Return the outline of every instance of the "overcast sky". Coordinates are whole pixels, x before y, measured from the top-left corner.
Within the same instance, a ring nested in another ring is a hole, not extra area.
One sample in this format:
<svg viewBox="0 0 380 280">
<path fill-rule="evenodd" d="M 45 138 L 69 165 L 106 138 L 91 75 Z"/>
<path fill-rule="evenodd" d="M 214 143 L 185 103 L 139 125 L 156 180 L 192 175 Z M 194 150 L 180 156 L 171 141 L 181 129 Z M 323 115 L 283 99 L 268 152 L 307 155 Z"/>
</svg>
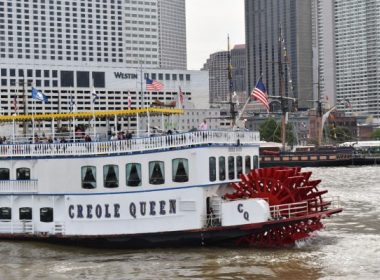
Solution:
<svg viewBox="0 0 380 280">
<path fill-rule="evenodd" d="M 211 53 L 223 50 L 227 50 L 227 34 L 230 34 L 231 47 L 236 44 L 245 43 L 244 12 L 244 0 L 186 0 L 187 18 L 187 38 L 188 68 L 191 70 L 199 70 L 204 64 Z"/>
</svg>

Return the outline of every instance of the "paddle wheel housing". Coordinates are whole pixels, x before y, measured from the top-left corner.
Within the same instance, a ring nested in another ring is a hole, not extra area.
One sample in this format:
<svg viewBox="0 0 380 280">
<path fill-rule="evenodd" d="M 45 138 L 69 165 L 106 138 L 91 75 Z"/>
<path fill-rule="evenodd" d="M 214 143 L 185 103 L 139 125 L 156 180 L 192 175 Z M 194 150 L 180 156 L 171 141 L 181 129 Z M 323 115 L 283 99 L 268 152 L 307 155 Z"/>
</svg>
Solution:
<svg viewBox="0 0 380 280">
<path fill-rule="evenodd" d="M 329 208 L 331 201 L 325 201 L 322 197 L 328 190 L 319 190 L 317 187 L 321 180 L 311 180 L 312 172 L 302 172 L 301 167 L 273 167 L 271 168 L 252 169 L 250 173 L 241 175 L 241 181 L 237 183 L 232 183 L 231 186 L 234 192 L 225 194 L 225 198 L 230 200 L 254 198 L 258 198 L 265 199 L 269 204 L 271 211 L 271 216 L 272 220 L 263 225 L 263 229 L 237 240 L 237 244 L 245 244 L 263 247 L 272 247 L 292 244 L 296 241 L 308 237 L 312 232 L 324 228 L 320 220 L 332 214 Z M 336 212 L 340 212 L 339 208 Z"/>
</svg>

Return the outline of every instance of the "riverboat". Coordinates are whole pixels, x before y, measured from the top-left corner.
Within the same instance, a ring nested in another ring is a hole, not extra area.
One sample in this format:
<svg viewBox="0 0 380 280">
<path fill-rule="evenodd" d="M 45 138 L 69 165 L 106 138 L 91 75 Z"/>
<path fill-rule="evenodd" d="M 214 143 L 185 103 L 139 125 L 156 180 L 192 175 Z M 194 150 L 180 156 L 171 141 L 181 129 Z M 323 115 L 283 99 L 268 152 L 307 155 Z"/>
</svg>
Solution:
<svg viewBox="0 0 380 280">
<path fill-rule="evenodd" d="M 338 198 L 327 199 L 323 197 L 326 192 L 318 189 L 319 180 L 313 180 L 310 173 L 295 167 L 259 168 L 259 134 L 255 132 L 229 131 L 196 131 L 186 133 L 136 137 L 130 139 L 83 142 L 73 141 L 62 143 L 3 143 L 0 147 L 0 240 L 33 240 L 109 248 L 133 248 L 218 245 L 261 246 L 269 247 L 287 245 L 307 237 L 313 232 L 322 228 L 322 220 L 342 211 Z M 28 116 L 0 116 L 0 121 L 14 122 L 29 120 Z M 65 118 L 72 119 L 72 115 L 53 114 L 40 116 L 43 120 Z M 102 114 L 109 117 L 126 112 L 112 112 Z M 150 108 L 136 113 L 154 113 Z M 94 113 L 88 113 L 80 117 L 92 117 Z M 128 115 L 134 114 L 133 110 L 128 110 Z"/>
</svg>

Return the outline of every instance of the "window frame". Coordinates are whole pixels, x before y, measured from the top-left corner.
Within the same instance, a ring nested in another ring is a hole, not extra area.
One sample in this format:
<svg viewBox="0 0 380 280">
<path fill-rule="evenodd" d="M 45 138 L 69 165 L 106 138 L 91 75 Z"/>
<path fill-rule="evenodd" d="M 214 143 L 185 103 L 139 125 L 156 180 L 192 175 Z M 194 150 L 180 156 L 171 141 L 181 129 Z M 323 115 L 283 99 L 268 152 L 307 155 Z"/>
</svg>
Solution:
<svg viewBox="0 0 380 280">
<path fill-rule="evenodd" d="M 120 177 L 119 174 L 119 166 L 114 164 L 108 164 L 103 166 L 103 184 L 104 188 L 111 189 L 118 188 L 119 186 Z M 117 181 L 115 186 L 110 185 L 110 186 L 107 185 L 111 184 L 115 182 L 107 182 L 107 177 L 106 170 L 104 170 L 108 167 L 114 167 L 114 169 Z"/>
<path fill-rule="evenodd" d="M 216 157 L 209 157 L 209 179 L 211 182 L 215 182 L 217 179 L 217 172 L 216 167 L 217 163 L 216 161 Z"/>
<path fill-rule="evenodd" d="M 252 169 L 252 167 L 251 156 L 247 155 L 249 156 L 245 156 L 245 173 L 248 174 Z"/>
<path fill-rule="evenodd" d="M 226 160 L 224 156 L 219 156 L 218 160 L 219 170 L 219 181 L 225 181 L 226 179 Z M 221 168 L 222 167 L 224 168 Z"/>
<path fill-rule="evenodd" d="M 40 222 L 47 223 L 55 222 L 54 221 L 54 209 L 51 207 L 41 207 L 39 213 L 40 211 Z M 42 217 L 43 211 L 48 211 L 52 213 L 49 213 L 49 217 L 48 215 L 46 219 L 44 218 L 43 220 L 43 215 Z"/>
<path fill-rule="evenodd" d="M 32 207 L 22 207 L 20 208 L 19 209 L 19 220 L 25 220 L 30 221 L 28 220 L 33 220 L 33 211 Z M 28 210 L 30 213 L 30 218 L 31 219 L 27 218 L 22 217 L 22 215 L 26 215 L 25 213 L 21 213 L 22 210 Z"/>
<path fill-rule="evenodd" d="M 233 156 L 228 156 L 228 179 L 230 180 L 234 180 L 235 178 L 235 157 Z"/>
<path fill-rule="evenodd" d="M 138 187 L 142 186 L 142 170 L 141 163 L 127 163 L 125 167 L 126 173 L 126 186 L 131 187 Z M 137 172 L 138 177 L 139 175 L 139 181 L 138 185 L 133 185 L 129 184 L 131 173 L 133 166 L 136 166 Z M 128 167 L 131 166 L 130 169 L 130 171 L 128 171 Z"/>
<path fill-rule="evenodd" d="M 96 189 L 97 187 L 97 174 L 96 166 L 82 166 L 81 169 L 81 185 L 82 189 Z M 95 181 L 95 186 L 90 188 L 88 187 L 84 187 L 84 184 L 90 184 L 94 182 L 90 182 L 90 183 L 84 181 L 84 180 L 86 176 L 87 171 L 87 169 L 85 173 L 82 171 L 86 168 L 91 168 L 93 177 L 94 177 Z"/>
<path fill-rule="evenodd" d="M 0 220 L 10 220 L 8 221 L 12 220 L 12 208 L 10 207 L 0 207 Z M 5 210 L 9 212 L 7 216 L 5 217 L 2 215 L 4 214 L 3 211 Z M 9 214 L 9 218 L 8 216 Z"/>
<path fill-rule="evenodd" d="M 165 162 L 163 161 L 150 161 L 149 164 L 149 184 L 154 185 L 161 185 L 165 183 Z M 161 171 L 162 178 L 161 179 L 159 178 L 153 180 L 159 180 L 156 182 L 157 181 L 153 181 L 152 177 L 154 170 L 156 164 L 159 164 Z"/>
<path fill-rule="evenodd" d="M 16 180 L 23 180 L 21 181 L 31 180 L 31 169 L 26 167 L 20 167 L 16 169 Z M 26 179 L 20 179 L 20 174 L 18 173 L 22 171 L 20 170 L 28 170 L 29 172 L 29 176 L 25 176 L 29 178 Z"/>
<path fill-rule="evenodd" d="M 10 180 L 10 169 L 8 168 L 0 168 L 0 175 L 2 172 L 3 171 L 7 171 L 8 177 L 8 179 L 1 179 L 1 175 L 0 178 L 0 181 L 6 181 Z"/>
<path fill-rule="evenodd" d="M 189 180 L 189 160 L 185 158 L 174 158 L 176 159 L 172 159 L 172 181 L 174 182 L 181 183 L 188 182 Z M 185 174 L 186 172 L 185 176 L 179 175 L 178 174 L 178 167 L 181 161 L 183 161 L 182 163 L 184 168 Z M 176 161 L 178 161 L 177 168 L 177 170 L 175 170 L 175 165 Z"/>
</svg>

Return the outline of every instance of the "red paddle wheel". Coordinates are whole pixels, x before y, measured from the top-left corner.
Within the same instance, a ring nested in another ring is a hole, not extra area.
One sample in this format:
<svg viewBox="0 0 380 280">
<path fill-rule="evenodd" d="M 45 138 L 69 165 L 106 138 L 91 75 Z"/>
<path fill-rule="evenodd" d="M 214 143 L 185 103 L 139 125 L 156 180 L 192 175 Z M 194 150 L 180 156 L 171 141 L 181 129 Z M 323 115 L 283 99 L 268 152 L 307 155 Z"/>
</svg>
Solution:
<svg viewBox="0 0 380 280">
<path fill-rule="evenodd" d="M 261 198 L 268 201 L 271 211 L 272 220 L 265 224 L 262 229 L 242 238 L 236 241 L 239 244 L 245 244 L 263 247 L 272 247 L 293 244 L 297 240 L 308 237 L 312 231 L 320 230 L 323 226 L 321 222 L 322 217 L 332 215 L 325 212 L 331 202 L 325 202 L 322 197 L 328 190 L 320 191 L 317 187 L 321 180 L 310 180 L 312 172 L 302 172 L 300 167 L 275 167 L 271 168 L 266 168 L 254 169 L 248 174 L 242 174 L 240 183 L 232 183 L 231 186 L 235 192 L 224 195 L 228 199 Z"/>
</svg>

